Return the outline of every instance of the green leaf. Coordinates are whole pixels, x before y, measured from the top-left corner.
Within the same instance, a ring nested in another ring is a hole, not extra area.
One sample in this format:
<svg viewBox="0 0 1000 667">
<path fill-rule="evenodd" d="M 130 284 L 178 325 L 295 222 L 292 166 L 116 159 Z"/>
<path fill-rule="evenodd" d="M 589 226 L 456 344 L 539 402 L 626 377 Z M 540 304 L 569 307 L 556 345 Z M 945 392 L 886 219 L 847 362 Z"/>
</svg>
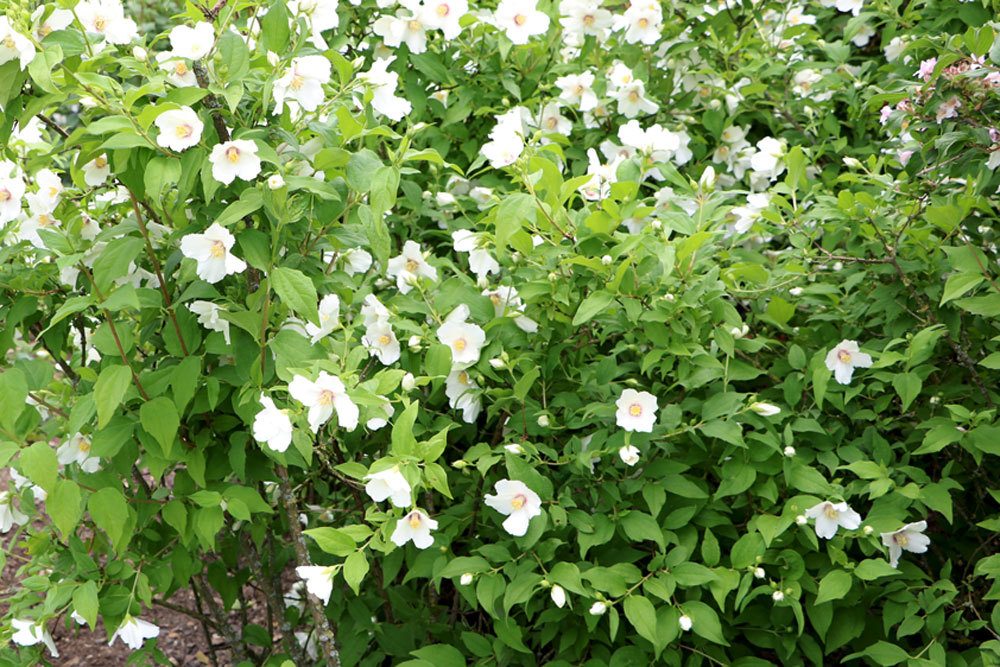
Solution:
<svg viewBox="0 0 1000 667">
<path fill-rule="evenodd" d="M 161 515 L 164 521 L 175 530 L 183 537 L 185 535 L 187 523 L 187 509 L 182 501 L 175 499 L 166 503 L 161 509 Z"/>
<path fill-rule="evenodd" d="M 849 591 L 852 585 L 852 577 L 847 571 L 836 569 L 826 574 L 820 582 L 819 585 L 815 604 L 822 604 L 829 601 L 843 598 Z"/>
<path fill-rule="evenodd" d="M 391 451 L 394 456 L 402 457 L 416 455 L 417 445 L 413 430 L 419 408 L 419 403 L 415 401 L 407 406 L 394 422 L 391 435 Z"/>
<path fill-rule="evenodd" d="M 98 599 L 98 588 L 96 582 L 92 581 L 86 581 L 75 589 L 72 596 L 74 610 L 87 621 L 89 627 L 96 627 L 99 606 Z"/>
<path fill-rule="evenodd" d="M 681 604 L 682 609 L 692 620 L 692 631 L 704 638 L 715 643 L 728 646 L 729 644 L 725 637 L 716 611 L 706 604 L 699 601 L 688 601 Z"/>
<path fill-rule="evenodd" d="M 857 565 L 854 571 L 854 575 L 863 580 L 868 581 L 874 580 L 883 577 L 896 575 L 900 574 L 899 570 L 892 567 L 887 561 L 880 559 L 866 559 Z"/>
<path fill-rule="evenodd" d="M 513 193 L 502 200 L 496 209 L 495 218 L 495 240 L 498 251 L 502 252 L 509 245 L 512 238 L 516 233 L 522 230 L 525 223 L 534 221 L 536 207 L 534 199 L 530 195 L 523 193 Z"/>
<path fill-rule="evenodd" d="M 623 605 L 625 616 L 637 631 L 640 636 L 654 644 L 657 642 L 657 622 L 655 606 L 644 596 L 634 594 L 624 599 Z"/>
<path fill-rule="evenodd" d="M 116 412 L 122 401 L 132 381 L 131 371 L 125 365 L 111 365 L 103 368 L 94 386 L 94 396 L 98 418 L 98 428 L 102 429 Z"/>
<path fill-rule="evenodd" d="M 260 209 L 263 205 L 263 197 L 262 192 L 254 188 L 249 188 L 244 190 L 239 199 L 231 204 L 216 218 L 215 222 L 224 227 L 240 220 Z"/>
<path fill-rule="evenodd" d="M 613 294 L 605 291 L 597 291 L 587 296 L 580 305 L 572 321 L 572 326 L 578 326 L 590 320 L 597 315 L 602 312 L 611 304 L 615 297 Z"/>
<path fill-rule="evenodd" d="M 117 551 L 121 551 L 122 542 L 126 525 L 125 519 L 128 515 L 128 506 L 125 498 L 119 489 L 111 487 L 106 487 L 92 494 L 88 500 L 87 506 L 94 523 L 107 534 Z"/>
<path fill-rule="evenodd" d="M 984 279 L 982 275 L 971 273 L 956 273 L 949 276 L 945 284 L 940 304 L 943 305 L 949 301 L 959 298 L 967 292 L 982 283 Z"/>
<path fill-rule="evenodd" d="M 910 657 L 906 651 L 900 647 L 884 641 L 880 641 L 866 648 L 862 654 L 872 659 L 876 664 L 886 667 L 898 664 L 907 661 Z"/>
<path fill-rule="evenodd" d="M 343 575 L 346 582 L 356 595 L 359 594 L 360 585 L 370 568 L 370 566 L 363 551 L 356 551 L 346 558 L 343 567 Z"/>
<path fill-rule="evenodd" d="M 386 212 L 390 211 L 395 204 L 400 178 L 399 168 L 392 166 L 380 166 L 375 171 L 372 179 L 369 199 L 374 217 L 380 217 Z"/>
<path fill-rule="evenodd" d="M 310 321 L 315 323 L 319 322 L 317 291 L 312 281 L 301 271 L 284 267 L 280 267 L 273 270 L 270 277 L 272 286 L 281 300 L 295 312 Z"/>
<path fill-rule="evenodd" d="M 33 482 L 49 493 L 54 492 L 58 476 L 59 464 L 54 448 L 44 441 L 38 441 L 21 451 L 20 458 L 21 471 Z"/>
<path fill-rule="evenodd" d="M 169 458 L 178 429 L 180 421 L 178 413 L 173 401 L 165 397 L 158 397 L 143 404 L 140 409 L 140 422 L 144 430 L 155 438 L 162 449 L 164 456 Z"/>
<path fill-rule="evenodd" d="M 45 503 L 45 509 L 64 538 L 74 533 L 82 515 L 83 509 L 81 492 L 78 485 L 71 480 L 63 479 L 56 482 L 54 489 L 48 496 Z"/>
<path fill-rule="evenodd" d="M 0 374 L 0 405 L 3 405 L 3 409 L 0 413 L 0 424 L 9 431 L 13 431 L 18 418 L 25 408 L 28 391 L 28 387 L 24 373 L 18 368 L 10 368 Z"/>
<path fill-rule="evenodd" d="M 344 531 L 329 527 L 322 527 L 302 531 L 314 540 L 315 540 L 320 549 L 326 553 L 339 557 L 343 557 L 356 551 L 357 546 L 355 540 Z"/>
<path fill-rule="evenodd" d="M 913 401 L 919 394 L 922 388 L 922 382 L 919 376 L 913 372 L 907 372 L 894 375 L 892 381 L 893 386 L 901 400 L 901 409 L 905 411 Z"/>
</svg>

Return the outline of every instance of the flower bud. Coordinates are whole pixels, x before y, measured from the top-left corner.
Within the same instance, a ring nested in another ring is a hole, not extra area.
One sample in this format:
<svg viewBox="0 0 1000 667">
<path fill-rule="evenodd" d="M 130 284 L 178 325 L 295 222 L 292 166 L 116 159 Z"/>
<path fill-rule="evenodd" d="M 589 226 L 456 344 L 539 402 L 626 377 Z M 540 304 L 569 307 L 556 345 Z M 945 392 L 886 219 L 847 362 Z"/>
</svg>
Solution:
<svg viewBox="0 0 1000 667">
<path fill-rule="evenodd" d="M 280 174 L 272 174 L 267 180 L 268 187 L 272 190 L 278 190 L 285 187 L 285 182 L 283 178 Z"/>
<path fill-rule="evenodd" d="M 795 523 L 798 525 L 803 526 L 801 525 L 806 525 L 808 521 L 807 517 L 803 515 L 798 515 L 795 519 Z"/>
<path fill-rule="evenodd" d="M 689 631 L 693 624 L 692 620 L 688 615 L 684 614 L 679 617 L 678 622 L 680 627 L 682 631 Z"/>
<path fill-rule="evenodd" d="M 865 525 L 863 528 L 863 534 L 867 536 L 873 534 L 874 531 L 873 527 L 869 525 Z"/>
<path fill-rule="evenodd" d="M 607 606 L 605 602 L 601 601 L 595 601 L 589 610 L 590 615 L 598 616 L 602 615 L 607 611 Z"/>
<path fill-rule="evenodd" d="M 408 346 L 410 350 L 416 352 L 421 349 L 421 337 L 417 335 L 412 335 L 408 340 Z"/>
<path fill-rule="evenodd" d="M 765 569 L 758 567 L 754 569 L 753 574 L 755 578 L 760 579 L 765 578 L 766 574 Z"/>
<path fill-rule="evenodd" d="M 268 64 L 274 67 L 278 65 L 280 61 L 280 56 L 276 53 L 272 51 L 268 51 L 266 55 L 267 60 Z"/>
<path fill-rule="evenodd" d="M 772 416 L 780 413 L 780 408 L 774 405 L 764 402 L 754 402 L 749 407 L 750 410 L 759 415 L 764 416 Z"/>
<path fill-rule="evenodd" d="M 537 419 L 537 424 L 543 428 L 547 428 L 550 424 L 550 420 L 548 416 L 542 413 Z"/>
<path fill-rule="evenodd" d="M 611 256 L 609 255 L 606 255 L 602 256 L 601 261 L 602 265 L 607 266 L 611 265 L 613 260 Z"/>
<path fill-rule="evenodd" d="M 492 368 L 499 370 L 505 368 L 506 364 L 504 360 L 500 357 L 496 357 L 489 360 L 489 364 L 490 364 Z"/>
<path fill-rule="evenodd" d="M 473 574 L 469 573 L 465 573 L 461 575 L 460 582 L 461 585 L 468 585 L 472 583 L 473 579 Z"/>
<path fill-rule="evenodd" d="M 519 444 L 515 443 L 511 443 L 504 446 L 505 451 L 511 454 L 518 455 L 523 453 L 523 447 Z"/>
<path fill-rule="evenodd" d="M 785 596 L 783 592 L 779 590 L 772 592 L 772 599 L 776 602 L 780 602 L 784 600 Z"/>
<path fill-rule="evenodd" d="M 783 451 L 784 456 L 791 458 L 795 456 L 796 452 L 795 448 L 789 445 L 784 448 Z"/>
<path fill-rule="evenodd" d="M 138 60 L 146 60 L 148 57 L 148 52 L 143 47 L 139 46 L 135 46 L 132 51 L 132 56 Z"/>
<path fill-rule="evenodd" d="M 403 377 L 401 381 L 401 386 L 404 391 L 408 392 L 413 390 L 416 386 L 416 382 L 415 378 L 412 373 L 407 372 Z"/>
<path fill-rule="evenodd" d="M 552 600 L 556 605 L 557 607 L 562 608 L 566 603 L 566 594 L 564 589 L 560 585 L 555 585 L 551 588 L 550 595 Z"/>
</svg>

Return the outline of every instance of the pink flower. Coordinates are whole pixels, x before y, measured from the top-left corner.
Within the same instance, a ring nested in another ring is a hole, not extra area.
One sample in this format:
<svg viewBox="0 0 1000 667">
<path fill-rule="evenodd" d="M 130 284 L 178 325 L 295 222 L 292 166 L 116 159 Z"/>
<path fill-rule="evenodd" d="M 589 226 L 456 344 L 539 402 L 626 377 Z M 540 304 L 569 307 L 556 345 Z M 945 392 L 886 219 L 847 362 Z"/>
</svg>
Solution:
<svg viewBox="0 0 1000 667">
<path fill-rule="evenodd" d="M 937 63 L 937 58 L 932 58 L 927 60 L 922 61 L 917 73 L 918 78 L 922 78 L 926 82 L 930 80 Z"/>
</svg>

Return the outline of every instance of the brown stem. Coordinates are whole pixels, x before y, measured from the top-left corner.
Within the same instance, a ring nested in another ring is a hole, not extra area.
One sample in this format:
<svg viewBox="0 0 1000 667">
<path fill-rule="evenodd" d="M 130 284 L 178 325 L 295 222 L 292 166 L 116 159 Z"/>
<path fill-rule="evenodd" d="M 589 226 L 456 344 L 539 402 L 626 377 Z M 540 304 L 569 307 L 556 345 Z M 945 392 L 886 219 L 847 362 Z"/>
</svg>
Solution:
<svg viewBox="0 0 1000 667">
<path fill-rule="evenodd" d="M 219 137 L 220 142 L 224 143 L 230 141 L 231 136 L 223 118 L 220 112 L 221 105 L 217 97 L 214 94 L 210 93 L 202 99 L 202 104 L 210 110 L 214 126 Z M 193 68 L 198 84 L 201 88 L 208 89 L 209 85 L 207 72 L 203 64 L 195 60 Z"/>
<path fill-rule="evenodd" d="M 330 623 L 325 614 L 323 602 L 312 593 L 306 592 L 306 600 L 316 627 L 317 640 L 324 657 L 324 664 L 330 667 L 341 667 L 341 661 L 333 630 Z M 299 525 L 299 512 L 296 500 L 290 484 L 287 471 L 284 466 L 277 466 L 276 470 L 281 482 L 281 494 L 292 536 L 292 540 L 299 566 L 306 566 L 310 565 L 307 547 Z"/>
<path fill-rule="evenodd" d="M 138 200 L 132 190 L 127 188 L 139 228 L 145 242 L 146 251 L 158 280 L 160 289 L 184 357 L 189 354 L 177 320 L 175 310 L 163 276 L 161 266 L 152 246 L 143 217 L 140 212 Z"/>
</svg>

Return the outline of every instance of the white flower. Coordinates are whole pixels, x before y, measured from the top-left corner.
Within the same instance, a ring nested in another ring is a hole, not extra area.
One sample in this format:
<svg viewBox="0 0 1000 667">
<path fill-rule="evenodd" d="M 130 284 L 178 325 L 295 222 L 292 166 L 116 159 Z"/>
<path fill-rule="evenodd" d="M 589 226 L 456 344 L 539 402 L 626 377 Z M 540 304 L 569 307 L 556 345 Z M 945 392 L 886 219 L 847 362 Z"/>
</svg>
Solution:
<svg viewBox="0 0 1000 667">
<path fill-rule="evenodd" d="M 135 618 L 127 614 L 124 620 L 115 632 L 110 640 L 109 645 L 113 644 L 116 638 L 120 638 L 124 644 L 133 650 L 139 650 L 147 639 L 155 638 L 159 635 L 160 627 L 141 619 Z"/>
<path fill-rule="evenodd" d="M 561 608 L 565 606 L 567 599 L 566 591 L 560 585 L 553 585 L 550 591 L 550 596 L 553 602 L 557 607 Z"/>
<path fill-rule="evenodd" d="M 71 614 L 71 619 L 75 621 L 79 625 L 87 625 L 86 619 L 79 614 L 76 610 L 73 610 Z"/>
<path fill-rule="evenodd" d="M 412 502 L 412 487 L 396 466 L 385 470 L 365 476 L 365 492 L 376 502 L 381 502 L 388 498 L 394 507 L 405 508 L 410 507 Z"/>
<path fill-rule="evenodd" d="M 784 600 L 784 594 L 781 590 L 777 590 L 772 593 L 772 598 L 774 602 L 780 602 Z"/>
<path fill-rule="evenodd" d="M 197 274 L 201 279 L 213 284 L 218 282 L 229 275 L 243 272 L 248 266 L 245 262 L 231 253 L 231 249 L 235 243 L 235 238 L 228 230 L 217 223 L 213 223 L 203 234 L 189 234 L 182 237 L 180 246 L 183 255 L 197 262 Z"/>
<path fill-rule="evenodd" d="M 23 72 L 36 56 L 36 49 L 30 39 L 15 30 L 6 15 L 0 15 L 0 65 L 16 59 Z"/>
<path fill-rule="evenodd" d="M 483 235 L 469 230 L 458 230 L 452 233 L 453 247 L 456 252 L 469 253 L 469 266 L 478 279 L 484 278 L 491 273 L 499 273 L 500 269 L 499 264 L 489 251 L 482 247 L 483 241 Z"/>
<path fill-rule="evenodd" d="M 192 301 L 187 307 L 190 311 L 197 315 L 197 319 L 199 323 L 206 328 L 213 331 L 221 332 L 227 345 L 231 344 L 230 335 L 230 321 L 223 319 L 219 314 L 226 311 L 223 308 L 212 302 L 203 300 Z"/>
<path fill-rule="evenodd" d="M 590 608 L 588 612 L 592 615 L 597 616 L 603 615 L 607 610 L 607 604 L 602 601 L 595 601 Z"/>
<path fill-rule="evenodd" d="M 682 631 L 689 631 L 693 625 L 692 619 L 686 614 L 682 614 L 678 619 L 678 623 Z"/>
<path fill-rule="evenodd" d="M 656 420 L 657 402 L 656 397 L 646 391 L 640 392 L 630 388 L 624 390 L 616 403 L 618 409 L 616 413 L 616 422 L 618 426 L 628 431 L 643 432 L 650 433 Z"/>
<path fill-rule="evenodd" d="M 32 620 L 15 618 L 11 620 L 11 626 L 15 631 L 10 639 L 17 645 L 27 647 L 36 645 L 40 643 L 44 644 L 52 657 L 59 658 L 59 653 L 49 632 L 45 626 Z"/>
<path fill-rule="evenodd" d="M 377 58 L 368 71 L 361 74 L 359 78 L 371 86 L 373 94 L 371 103 L 374 110 L 394 121 L 398 122 L 412 110 L 412 104 L 406 99 L 395 95 L 399 77 L 398 73 L 388 71 L 389 65 L 394 61 L 395 57 Z"/>
<path fill-rule="evenodd" d="M 84 164 L 82 168 L 85 182 L 88 186 L 95 187 L 102 185 L 107 179 L 110 174 L 110 167 L 106 154 L 101 154 L 92 160 Z"/>
<path fill-rule="evenodd" d="M 258 148 L 254 141 L 248 140 L 233 140 L 214 146 L 210 156 L 210 160 L 212 164 L 212 176 L 218 181 L 226 185 L 232 183 L 237 177 L 243 180 L 250 181 L 256 178 L 261 173 L 261 161 L 257 154 Z"/>
<path fill-rule="evenodd" d="M 14 496 L 8 491 L 2 491 L 0 494 L 0 535 L 10 531 L 14 524 L 23 525 L 28 522 L 28 517 L 13 505 Z"/>
<path fill-rule="evenodd" d="M 855 368 L 868 368 L 872 366 L 872 359 L 870 355 L 861 352 L 857 341 L 843 340 L 840 344 L 830 350 L 825 360 L 826 367 L 833 372 L 837 382 L 841 384 L 846 385 L 850 383 Z"/>
<path fill-rule="evenodd" d="M 161 52 L 156 55 L 156 60 L 160 69 L 167 72 L 167 80 L 174 85 L 180 87 L 193 87 L 198 85 L 196 75 L 193 69 L 185 59 L 176 57 L 170 52 Z"/>
<path fill-rule="evenodd" d="M 856 16 L 858 16 L 864 4 L 864 0 L 836 0 L 836 7 L 839 12 L 849 12 Z"/>
<path fill-rule="evenodd" d="M 931 540 L 924 533 L 927 527 L 926 520 L 907 524 L 898 530 L 881 534 L 882 543 L 889 548 L 890 558 L 890 566 L 897 568 L 899 559 L 904 550 L 914 553 L 925 553 L 928 549 Z"/>
<path fill-rule="evenodd" d="M 198 60 L 203 58 L 210 52 L 215 40 L 215 34 L 213 24 L 206 22 L 199 22 L 193 27 L 182 25 L 174 27 L 169 34 L 172 53 L 177 56 L 192 60 Z"/>
<path fill-rule="evenodd" d="M 76 5 L 75 10 L 76 16 L 87 32 L 100 34 L 110 44 L 127 44 L 137 37 L 138 29 L 134 20 L 125 17 L 122 3 L 118 0 L 84 0 Z"/>
<path fill-rule="evenodd" d="M 556 79 L 555 84 L 560 90 L 559 99 L 568 105 L 576 106 L 581 111 L 590 111 L 598 105 L 598 98 L 593 88 L 596 76 L 588 70 L 578 74 L 569 74 Z"/>
<path fill-rule="evenodd" d="M 850 508 L 846 502 L 834 503 L 829 501 L 825 501 L 814 506 L 805 511 L 805 517 L 815 519 L 815 531 L 818 537 L 829 539 L 834 537 L 839 527 L 843 527 L 846 530 L 855 530 L 861 526 L 861 518 L 859 514 Z"/>
<path fill-rule="evenodd" d="M 533 320 L 523 315 L 525 307 L 515 288 L 508 286 L 501 286 L 494 290 L 483 290 L 482 295 L 489 297 L 494 307 L 496 317 L 513 317 L 518 328 L 527 333 L 537 332 L 538 324 Z"/>
<path fill-rule="evenodd" d="M 766 137 L 757 142 L 756 146 L 758 150 L 750 157 L 750 165 L 753 171 L 763 177 L 773 180 L 786 169 L 782 159 L 785 153 L 785 146 L 783 142 L 772 137 Z"/>
<path fill-rule="evenodd" d="M 449 407 L 463 411 L 462 418 L 466 423 L 474 423 L 482 409 L 482 399 L 475 390 L 479 388 L 471 379 L 466 370 L 453 370 L 446 379 L 446 394 L 449 399 Z"/>
<path fill-rule="evenodd" d="M 624 14 L 616 18 L 614 24 L 614 30 L 625 30 L 624 40 L 629 44 L 641 43 L 649 45 L 656 43 L 660 37 L 660 30 L 663 19 L 661 6 L 657 0 L 641 0 L 637 2 L 633 0 Z"/>
<path fill-rule="evenodd" d="M 764 569 L 760 567 L 756 567 L 753 572 L 753 576 L 758 579 L 762 579 L 766 577 L 766 573 Z"/>
<path fill-rule="evenodd" d="M 268 189 L 273 190 L 279 190 L 285 187 L 286 183 L 282 176 L 279 174 L 273 174 L 267 178 Z"/>
<path fill-rule="evenodd" d="M 599 42 L 603 42 L 608 36 L 613 24 L 614 18 L 611 12 L 600 7 L 600 0 L 562 0 L 559 5 L 559 10 L 561 17 L 559 21 L 564 30 L 564 40 L 569 44 L 582 44 L 586 35 L 595 36 Z"/>
<path fill-rule="evenodd" d="M 746 233 L 760 217 L 763 211 L 768 208 L 770 201 L 770 195 L 767 193 L 750 193 L 747 198 L 747 203 L 743 206 L 738 206 L 731 209 L 731 213 L 737 217 L 734 228 L 737 233 Z"/>
<path fill-rule="evenodd" d="M 35 501 L 44 501 L 47 497 L 47 492 L 37 485 L 32 484 L 28 478 L 22 475 L 14 468 L 9 468 L 8 472 L 16 490 L 19 492 L 26 487 L 30 487 Z M 32 405 L 30 397 L 29 397 L 25 404 Z"/>
<path fill-rule="evenodd" d="M 320 340 L 330 334 L 339 324 L 340 301 L 338 296 L 334 294 L 324 296 L 321 300 L 318 307 L 319 319 L 319 326 L 308 321 L 305 325 L 306 333 L 311 337 L 311 341 L 314 345 Z"/>
<path fill-rule="evenodd" d="M 337 12 L 338 0 L 289 0 L 288 9 L 294 16 L 304 16 L 311 31 L 310 41 L 318 50 L 328 50 L 328 44 L 322 36 L 322 32 L 337 28 L 339 24 L 339 16 Z"/>
<path fill-rule="evenodd" d="M 370 354 L 377 357 L 383 365 L 389 365 L 396 362 L 401 357 L 400 345 L 390 324 L 387 319 L 379 319 L 368 326 L 362 340 L 363 345 L 368 349 Z"/>
<path fill-rule="evenodd" d="M 329 83 L 331 76 L 331 63 L 326 57 L 316 55 L 293 58 L 290 66 L 275 83 L 272 91 L 275 104 L 274 114 L 280 114 L 286 102 L 293 116 L 298 116 L 298 107 L 308 112 L 314 111 L 326 100 L 323 85 Z"/>
<path fill-rule="evenodd" d="M 178 109 L 169 110 L 160 114 L 154 121 L 159 131 L 156 141 L 159 145 L 178 152 L 183 151 L 198 144 L 201 138 L 204 125 L 192 107 L 184 106 Z"/>
<path fill-rule="evenodd" d="M 381 321 L 388 321 L 391 315 L 387 308 L 372 293 L 365 297 L 361 308 L 361 312 L 365 325 L 369 327 Z"/>
<path fill-rule="evenodd" d="M 324 605 L 328 603 L 332 592 L 333 584 L 333 577 L 336 571 L 335 566 L 297 566 L 296 573 L 301 579 L 305 581 L 308 592 L 323 601 Z"/>
<path fill-rule="evenodd" d="M 91 440 L 80 433 L 76 433 L 57 448 L 56 452 L 59 463 L 65 465 L 76 462 L 84 472 L 95 473 L 101 469 L 101 462 L 99 458 L 91 455 Z"/>
<path fill-rule="evenodd" d="M 657 103 L 647 97 L 645 91 L 645 85 L 643 81 L 636 79 L 618 88 L 612 94 L 617 102 L 619 112 L 627 118 L 634 118 L 640 114 L 655 114 L 659 107 Z"/>
<path fill-rule="evenodd" d="M 767 417 L 779 414 L 781 411 L 779 407 L 765 402 L 754 402 L 749 407 L 749 409 L 759 415 Z"/>
<path fill-rule="evenodd" d="M 488 494 L 484 497 L 486 504 L 500 513 L 508 517 L 502 524 L 504 529 L 513 536 L 522 536 L 526 534 L 531 518 L 541 515 L 541 501 L 538 495 L 521 481 L 504 479 L 494 483 L 495 495 Z"/>
<path fill-rule="evenodd" d="M 790 445 L 783 448 L 783 455 L 790 458 L 795 456 L 796 452 L 795 448 Z"/>
<path fill-rule="evenodd" d="M 804 515 L 797 515 L 795 518 L 795 523 L 800 526 L 806 525 L 808 522 L 808 518 Z"/>
<path fill-rule="evenodd" d="M 266 443 L 271 450 L 278 452 L 286 452 L 292 440 L 293 426 L 286 410 L 278 409 L 272 399 L 261 393 L 260 402 L 264 409 L 256 414 L 253 424 L 253 437 L 259 442 Z"/>
<path fill-rule="evenodd" d="M 484 330 L 477 325 L 466 321 L 470 314 L 468 306 L 462 304 L 454 309 L 447 317 L 437 331 L 438 340 L 451 349 L 453 369 L 463 369 L 473 365 L 479 360 L 482 348 L 485 344 L 486 338 Z"/>
<path fill-rule="evenodd" d="M 26 189 L 24 181 L 12 169 L 10 174 L 0 176 L 0 226 L 17 218 L 21 215 L 24 196 Z M 3 166 L 11 163 L 0 163 Z"/>
<path fill-rule="evenodd" d="M 624 463 L 630 467 L 636 465 L 640 459 L 640 451 L 633 445 L 626 446 L 623 446 L 619 451 L 619 456 Z"/>
<path fill-rule="evenodd" d="M 417 7 L 417 13 L 407 7 L 399 11 L 396 16 L 384 15 L 377 19 L 372 26 L 373 32 L 383 38 L 385 45 L 389 47 L 397 48 L 405 43 L 412 54 L 420 54 L 425 52 L 427 43 L 426 26 L 422 21 Z"/>
<path fill-rule="evenodd" d="M 437 529 L 439 523 L 420 510 L 415 509 L 397 521 L 394 531 L 390 539 L 396 546 L 402 546 L 412 540 L 415 546 L 420 549 L 425 549 L 431 546 L 434 539 L 431 535 L 431 531 Z"/>
<path fill-rule="evenodd" d="M 524 143 L 521 135 L 507 128 L 498 128 L 490 133 L 491 141 L 483 145 L 481 149 L 482 154 L 489 160 L 491 166 L 496 169 L 502 168 L 513 164 L 520 156 L 524 149 Z"/>
<path fill-rule="evenodd" d="M 290 395 L 309 409 L 308 420 L 311 429 L 315 434 L 322 425 L 326 423 L 336 411 L 340 427 L 351 432 L 357 427 L 359 418 L 359 408 L 347 395 L 345 386 L 339 377 L 331 375 L 322 370 L 315 383 L 300 375 L 295 375 L 288 387 Z"/>
<path fill-rule="evenodd" d="M 440 29 L 447 40 L 454 40 L 461 32 L 460 20 L 468 11 L 468 5 L 466 0 L 424 0 L 421 6 L 421 22 L 428 27 Z"/>
<path fill-rule="evenodd" d="M 367 272 L 372 265 L 373 261 L 372 255 L 367 251 L 362 248 L 358 247 L 349 249 L 343 252 L 341 256 L 343 260 L 343 271 L 349 275 L 353 275 Z"/>
<path fill-rule="evenodd" d="M 494 13 L 494 17 L 497 27 L 503 30 L 510 41 L 516 45 L 526 44 L 532 36 L 544 34 L 548 29 L 550 21 L 548 16 L 538 10 L 536 0 L 501 0 Z"/>
<path fill-rule="evenodd" d="M 472 583 L 473 579 L 473 575 L 470 573 L 463 573 L 460 578 L 460 585 L 468 585 Z"/>
<path fill-rule="evenodd" d="M 434 267 L 427 263 L 422 255 L 420 245 L 409 239 L 404 245 L 401 254 L 388 260 L 386 271 L 387 276 L 396 278 L 398 290 L 405 295 L 410 291 L 415 283 L 421 278 L 426 278 L 435 283 L 438 278 L 437 271 Z"/>
</svg>

